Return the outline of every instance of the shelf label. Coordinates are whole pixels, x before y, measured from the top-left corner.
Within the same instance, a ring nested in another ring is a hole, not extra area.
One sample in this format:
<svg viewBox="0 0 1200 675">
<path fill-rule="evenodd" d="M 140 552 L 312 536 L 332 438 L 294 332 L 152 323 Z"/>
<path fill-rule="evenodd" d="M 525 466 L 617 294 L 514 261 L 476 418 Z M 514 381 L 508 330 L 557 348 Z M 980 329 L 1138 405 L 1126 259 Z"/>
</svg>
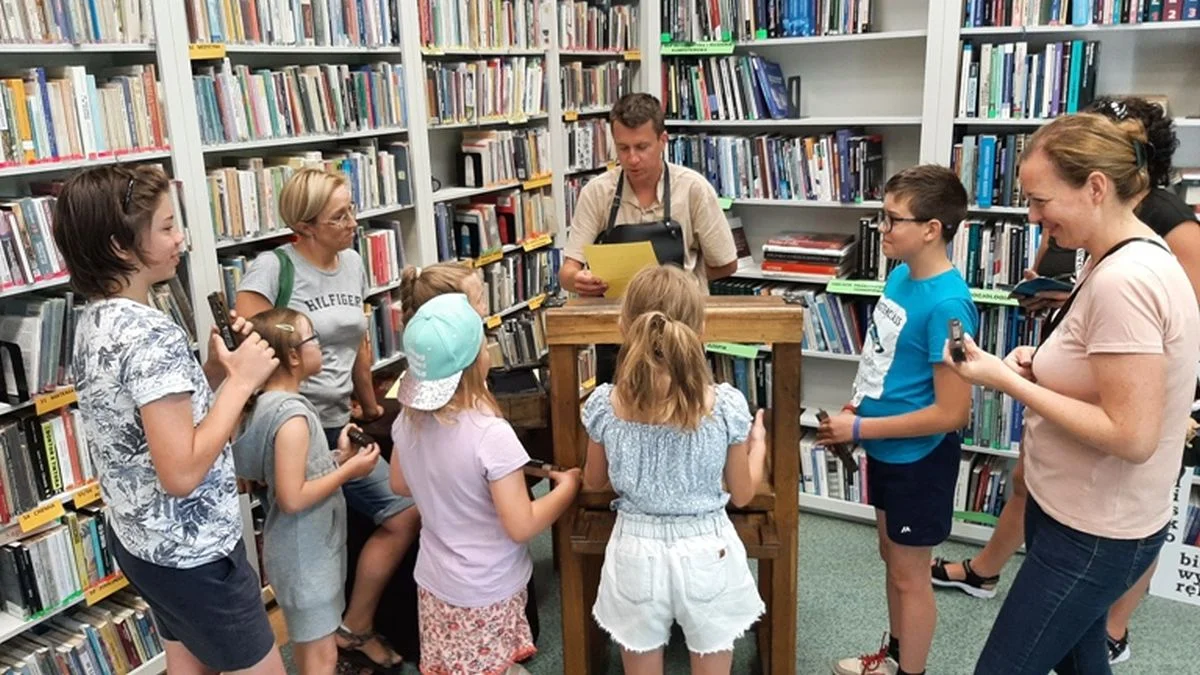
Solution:
<svg viewBox="0 0 1200 675">
<path fill-rule="evenodd" d="M 729 210 L 732 206 L 733 202 L 733 198 L 722 197 L 718 197 L 718 204 L 722 210 Z"/>
<path fill-rule="evenodd" d="M 101 499 L 100 487 L 98 482 L 93 482 L 76 493 L 73 501 L 76 508 L 87 506 Z"/>
<path fill-rule="evenodd" d="M 672 42 L 672 35 L 669 33 L 661 33 L 660 36 L 660 44 L 668 44 Z"/>
<path fill-rule="evenodd" d="M 474 261 L 474 266 L 478 268 L 498 261 L 502 259 L 504 254 L 503 249 L 498 249 L 494 251 L 481 256 Z"/>
<path fill-rule="evenodd" d="M 768 39 L 768 33 L 766 29 L 757 29 L 756 32 L 756 36 L 755 36 L 757 40 L 764 40 Z"/>
<path fill-rule="evenodd" d="M 540 308 L 544 302 L 546 298 L 546 294 L 540 294 L 536 296 L 528 301 L 528 308 L 531 310 L 536 310 Z"/>
<path fill-rule="evenodd" d="M 73 386 L 69 386 L 53 392 L 36 396 L 34 399 L 34 406 L 37 415 L 42 415 L 59 409 L 77 402 L 77 392 Z"/>
<path fill-rule="evenodd" d="M 984 525 L 995 526 L 999 518 L 991 514 L 978 512 L 955 511 L 953 515 L 955 519 Z"/>
<path fill-rule="evenodd" d="M 118 573 L 108 579 L 100 582 L 84 590 L 86 605 L 91 606 L 105 599 L 115 593 L 126 587 L 129 583 L 127 579 L 123 574 Z"/>
<path fill-rule="evenodd" d="M 445 52 L 442 48 L 434 46 L 425 46 L 421 48 L 422 53 L 426 55 L 441 55 L 445 53 Z"/>
<path fill-rule="evenodd" d="M 863 295 L 879 295 L 883 292 L 884 283 L 880 281 L 870 280 L 835 279 L 829 281 L 826 286 L 826 291 L 832 293 Z"/>
<path fill-rule="evenodd" d="M 506 119 L 509 125 L 520 125 L 527 124 L 531 119 L 527 116 L 522 116 L 520 117 L 514 117 Z"/>
<path fill-rule="evenodd" d="M 578 110 L 564 111 L 563 117 L 564 121 L 569 122 L 573 122 L 578 120 L 579 116 Z"/>
<path fill-rule="evenodd" d="M 57 519 L 61 517 L 65 514 L 65 510 L 61 501 L 57 499 L 35 508 L 23 514 L 19 518 L 19 524 L 22 532 L 29 532 Z"/>
<path fill-rule="evenodd" d="M 532 190 L 552 185 L 553 176 L 549 174 L 541 176 L 535 177 L 522 183 L 523 190 Z"/>
<path fill-rule="evenodd" d="M 553 240 L 552 235 L 547 232 L 536 237 L 526 240 L 522 245 L 524 251 L 528 252 L 551 244 Z"/>
<path fill-rule="evenodd" d="M 226 54 L 226 46 L 222 43 L 198 43 L 189 45 L 189 59 L 194 60 L 204 60 L 225 58 Z"/>
<path fill-rule="evenodd" d="M 641 61 L 642 57 L 640 49 L 638 50 L 634 50 L 624 51 L 623 56 L 625 61 Z"/>
<path fill-rule="evenodd" d="M 709 42 L 693 43 L 689 44 L 667 45 L 663 47 L 661 52 L 663 56 L 709 55 L 725 55 L 732 54 L 734 50 L 734 43 L 731 41 Z"/>
<path fill-rule="evenodd" d="M 979 303 L 994 304 L 1014 306 L 1019 304 L 1015 299 L 1011 297 L 1008 291 L 997 289 L 971 289 L 970 293 L 975 301 Z"/>
<path fill-rule="evenodd" d="M 616 169 L 618 165 L 619 164 L 615 161 L 608 161 L 606 164 L 606 170 L 610 171 Z"/>
<path fill-rule="evenodd" d="M 485 324 L 487 329 L 493 329 L 501 325 L 502 321 L 502 317 L 498 314 L 496 314 L 488 317 Z"/>
<path fill-rule="evenodd" d="M 592 377 L 584 381 L 581 386 L 585 390 L 593 389 L 596 385 L 596 378 Z"/>
<path fill-rule="evenodd" d="M 747 358 L 752 359 L 757 357 L 759 353 L 759 347 L 756 345 L 750 345 L 734 343 L 718 342 L 713 342 L 705 345 L 706 350 L 711 353 L 728 355 L 740 358 Z"/>
</svg>

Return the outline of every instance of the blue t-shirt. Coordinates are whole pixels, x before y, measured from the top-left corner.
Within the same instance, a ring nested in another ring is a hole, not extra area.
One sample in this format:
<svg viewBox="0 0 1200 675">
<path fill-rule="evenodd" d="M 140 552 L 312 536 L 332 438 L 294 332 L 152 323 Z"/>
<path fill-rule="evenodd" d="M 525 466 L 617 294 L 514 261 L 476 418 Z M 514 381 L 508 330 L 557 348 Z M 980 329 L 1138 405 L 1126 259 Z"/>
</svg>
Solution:
<svg viewBox="0 0 1200 675">
<path fill-rule="evenodd" d="M 888 277 L 883 293 L 874 310 L 862 351 L 862 359 L 854 382 L 852 402 L 863 418 L 893 416 L 917 411 L 934 404 L 935 398 L 933 366 L 942 362 L 944 345 L 948 335 L 948 320 L 958 318 L 966 332 L 974 336 L 977 325 L 977 310 L 965 281 L 955 268 L 926 279 L 912 280 L 907 264 L 900 264 Z M 909 438 L 865 440 L 861 443 L 871 458 L 890 463 L 911 463 L 924 457 L 942 441 L 944 434 Z"/>
</svg>

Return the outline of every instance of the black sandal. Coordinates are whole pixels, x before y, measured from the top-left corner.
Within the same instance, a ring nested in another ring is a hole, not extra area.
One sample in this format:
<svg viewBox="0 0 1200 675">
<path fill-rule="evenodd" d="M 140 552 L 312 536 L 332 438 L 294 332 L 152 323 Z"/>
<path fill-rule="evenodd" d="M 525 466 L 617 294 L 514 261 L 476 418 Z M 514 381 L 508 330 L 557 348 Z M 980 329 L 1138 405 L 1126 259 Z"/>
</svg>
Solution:
<svg viewBox="0 0 1200 675">
<path fill-rule="evenodd" d="M 340 658 L 359 668 L 367 669 L 376 673 L 400 673 L 404 662 L 402 656 L 390 645 L 382 635 L 373 631 L 361 634 L 357 634 L 342 626 L 338 626 L 335 635 L 348 643 L 337 647 Z M 375 640 L 384 649 L 397 658 L 389 663 L 380 663 L 374 660 L 361 649 L 370 640 Z"/>
<path fill-rule="evenodd" d="M 946 567 L 946 561 L 939 557 L 934 559 L 931 568 L 931 581 L 936 586 L 950 588 L 956 588 L 974 597 L 984 599 L 992 599 L 996 594 L 996 588 L 1000 579 L 999 575 L 987 577 L 980 576 L 973 570 L 970 559 L 966 559 L 961 562 L 964 572 L 964 579 L 954 579 L 950 577 Z"/>
</svg>

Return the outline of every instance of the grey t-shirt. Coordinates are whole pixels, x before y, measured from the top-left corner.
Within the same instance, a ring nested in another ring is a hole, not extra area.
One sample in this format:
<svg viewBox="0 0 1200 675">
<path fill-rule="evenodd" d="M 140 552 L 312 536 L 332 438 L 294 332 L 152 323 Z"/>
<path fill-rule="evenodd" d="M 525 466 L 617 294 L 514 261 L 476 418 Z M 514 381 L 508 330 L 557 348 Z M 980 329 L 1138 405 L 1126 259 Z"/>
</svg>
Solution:
<svg viewBox="0 0 1200 675">
<path fill-rule="evenodd" d="M 357 252 L 349 249 L 340 252 L 337 271 L 328 272 L 317 268 L 296 252 L 290 243 L 280 248 L 293 260 L 295 272 L 289 307 L 305 314 L 318 332 L 323 361 L 322 371 L 306 380 L 299 390 L 314 404 L 324 428 L 342 427 L 350 420 L 350 397 L 353 387 L 351 374 L 357 353 L 367 327 L 367 319 L 363 310 L 364 295 L 368 286 L 363 262 Z M 256 292 L 274 304 L 279 292 L 280 262 L 271 250 L 256 257 L 237 290 Z"/>
</svg>

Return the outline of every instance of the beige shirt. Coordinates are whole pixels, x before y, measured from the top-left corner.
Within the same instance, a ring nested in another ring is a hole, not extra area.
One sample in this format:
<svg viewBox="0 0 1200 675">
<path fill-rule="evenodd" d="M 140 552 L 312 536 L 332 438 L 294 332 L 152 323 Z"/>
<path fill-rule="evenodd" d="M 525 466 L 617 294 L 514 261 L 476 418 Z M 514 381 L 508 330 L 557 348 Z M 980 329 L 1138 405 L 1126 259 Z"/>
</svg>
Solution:
<svg viewBox="0 0 1200 675">
<path fill-rule="evenodd" d="M 736 248 L 731 231 L 718 202 L 715 189 L 697 171 L 678 165 L 664 163 L 670 173 L 671 193 L 671 216 L 681 227 L 684 239 L 684 268 L 696 274 L 701 281 L 703 288 L 707 289 L 706 267 L 721 267 L 737 260 Z M 593 243 L 607 225 L 612 201 L 621 171 L 609 171 L 587 183 L 580 194 L 564 250 L 566 257 L 585 263 L 584 246 Z M 655 202 L 647 208 L 642 208 L 632 186 L 626 181 L 615 225 L 646 223 L 660 221 L 665 215 L 662 201 L 663 183 L 660 178 Z"/>
<path fill-rule="evenodd" d="M 1195 363 L 1200 349 L 1200 312 L 1187 275 L 1171 254 L 1150 244 L 1134 242 L 1120 249 L 1094 269 L 1090 261 L 1082 272 L 1078 297 L 1062 322 L 1038 352 L 1032 365 L 1038 384 L 1078 400 L 1099 403 L 1099 392 L 1087 357 L 1096 354 L 1165 354 L 1166 360 L 1165 399 L 1159 441 L 1153 456 L 1143 464 L 1128 462 L 1084 444 L 1058 426 L 1031 411 L 1026 411 L 1024 445 L 1025 479 L 1029 492 L 1048 515 L 1072 528 L 1097 536 L 1119 539 L 1140 539 L 1155 533 L 1167 523 L 1172 513 L 1171 492 L 1179 470 L 1196 381 Z"/>
</svg>

